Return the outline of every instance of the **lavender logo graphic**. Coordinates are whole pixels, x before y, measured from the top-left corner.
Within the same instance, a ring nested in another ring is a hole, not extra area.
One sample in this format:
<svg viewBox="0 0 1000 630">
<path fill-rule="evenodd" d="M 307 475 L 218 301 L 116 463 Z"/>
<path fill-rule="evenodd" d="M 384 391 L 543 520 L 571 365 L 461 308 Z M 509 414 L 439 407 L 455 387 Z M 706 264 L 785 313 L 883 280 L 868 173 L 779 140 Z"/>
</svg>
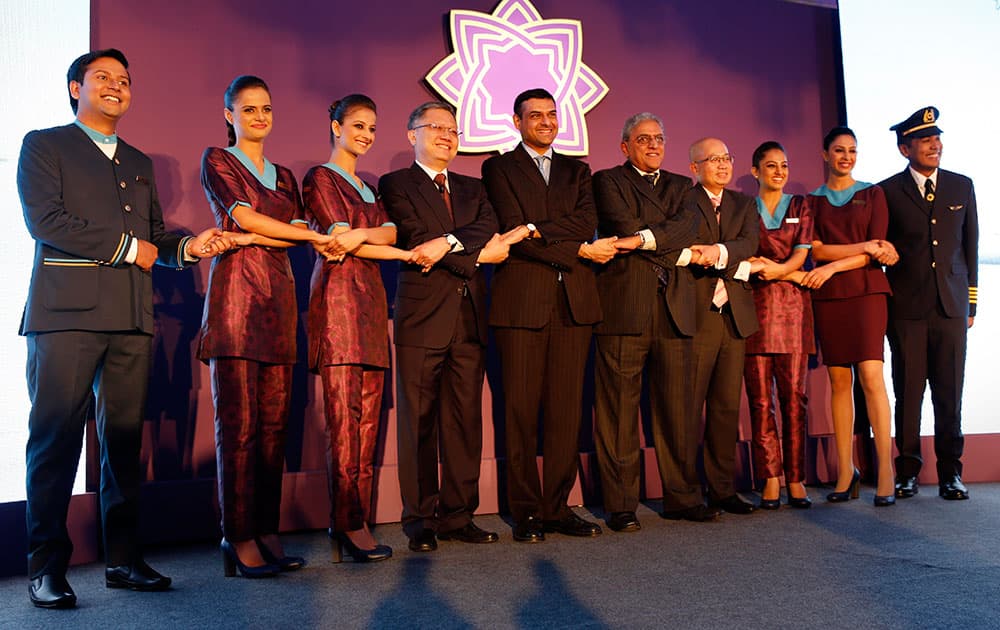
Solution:
<svg viewBox="0 0 1000 630">
<path fill-rule="evenodd" d="M 492 14 L 457 9 L 450 12 L 450 34 L 454 51 L 435 66 L 425 78 L 433 89 L 457 108 L 459 125 L 463 132 L 460 143 L 461 152 L 477 153 L 511 149 L 521 138 L 511 119 L 514 97 L 525 89 L 544 87 L 555 96 L 560 124 L 559 135 L 552 147 L 567 155 L 588 155 L 589 141 L 585 116 L 610 90 L 603 80 L 582 61 L 582 26 L 579 20 L 543 18 L 529 0 L 502 0 Z"/>
</svg>

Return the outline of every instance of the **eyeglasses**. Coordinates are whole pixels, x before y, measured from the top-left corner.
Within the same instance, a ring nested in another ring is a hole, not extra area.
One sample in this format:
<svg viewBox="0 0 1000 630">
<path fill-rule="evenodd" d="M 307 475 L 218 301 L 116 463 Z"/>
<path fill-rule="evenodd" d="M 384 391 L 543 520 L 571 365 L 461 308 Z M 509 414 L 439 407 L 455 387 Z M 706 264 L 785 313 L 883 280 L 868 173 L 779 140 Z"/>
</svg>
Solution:
<svg viewBox="0 0 1000 630">
<path fill-rule="evenodd" d="M 665 143 L 665 137 L 661 134 L 653 135 L 641 134 L 634 139 L 635 143 L 641 146 L 646 146 L 653 143 L 661 145 Z"/>
<path fill-rule="evenodd" d="M 450 136 L 457 138 L 461 136 L 462 132 L 455 128 L 443 126 L 436 123 L 428 123 L 415 126 L 411 129 L 416 130 L 422 128 L 430 128 L 432 131 L 441 135 Z"/>
<path fill-rule="evenodd" d="M 701 164 L 707 162 L 711 163 L 714 166 L 719 166 L 725 164 L 733 164 L 735 157 L 731 154 L 726 154 L 722 155 L 714 155 L 704 159 L 694 161 L 695 164 Z"/>
</svg>

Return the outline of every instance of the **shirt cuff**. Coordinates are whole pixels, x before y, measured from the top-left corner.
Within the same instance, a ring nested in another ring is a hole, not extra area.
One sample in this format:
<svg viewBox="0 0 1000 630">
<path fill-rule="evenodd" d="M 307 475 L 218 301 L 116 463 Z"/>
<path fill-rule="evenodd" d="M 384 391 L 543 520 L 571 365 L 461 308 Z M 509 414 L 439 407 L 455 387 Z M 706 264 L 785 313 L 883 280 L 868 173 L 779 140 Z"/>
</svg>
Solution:
<svg viewBox="0 0 1000 630">
<path fill-rule="evenodd" d="M 138 251 L 138 239 L 133 238 L 125 255 L 124 261 L 123 262 L 127 264 L 134 264 L 136 260 Z"/>
<path fill-rule="evenodd" d="M 681 252 L 676 263 L 675 262 L 676 266 L 686 267 L 690 264 L 692 257 L 692 250 L 688 248 L 684 248 Z"/>
<path fill-rule="evenodd" d="M 179 255 L 178 259 L 184 263 L 196 263 L 200 261 L 199 257 L 188 254 L 186 250 L 187 243 L 195 237 L 188 236 L 188 237 L 183 238 L 178 247 Z"/>
<path fill-rule="evenodd" d="M 301 219 L 294 219 L 289 222 L 293 225 L 297 224 L 308 225 L 308 221 Z"/>
<path fill-rule="evenodd" d="M 750 274 L 751 268 L 751 264 L 745 260 L 740 262 L 734 275 L 734 279 L 744 281 L 744 282 L 749 281 Z"/>
<path fill-rule="evenodd" d="M 334 222 L 327 231 L 327 235 L 332 234 L 335 229 L 339 227 L 343 227 L 350 228 L 350 224 L 346 222 Z"/>
<path fill-rule="evenodd" d="M 719 259 L 715 265 L 715 269 L 720 270 L 725 269 L 728 265 L 728 250 L 724 244 L 718 243 L 717 245 L 720 251 Z"/>
<path fill-rule="evenodd" d="M 639 249 L 644 250 L 656 250 L 656 240 L 654 235 L 649 228 L 638 231 L 636 234 L 640 236 L 642 240 L 642 244 Z"/>
<path fill-rule="evenodd" d="M 451 247 L 450 253 L 456 253 L 464 251 L 464 247 L 457 237 L 449 233 L 444 235 L 447 241 Z"/>
</svg>

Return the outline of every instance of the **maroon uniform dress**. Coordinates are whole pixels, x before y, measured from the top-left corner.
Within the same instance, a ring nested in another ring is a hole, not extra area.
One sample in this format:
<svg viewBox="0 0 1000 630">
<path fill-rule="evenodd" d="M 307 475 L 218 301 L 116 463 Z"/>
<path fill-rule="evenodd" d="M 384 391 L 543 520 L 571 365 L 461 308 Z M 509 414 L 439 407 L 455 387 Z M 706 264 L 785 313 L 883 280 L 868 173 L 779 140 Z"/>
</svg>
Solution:
<svg viewBox="0 0 1000 630">
<path fill-rule="evenodd" d="M 808 291 L 789 281 L 766 281 L 755 277 L 752 282 L 754 301 L 761 328 L 747 339 L 744 375 L 751 417 L 755 476 L 760 479 L 785 475 L 786 482 L 802 482 L 805 478 L 806 375 L 809 355 L 815 352 L 811 298 Z M 757 206 L 760 217 L 760 237 L 757 255 L 779 262 L 786 261 L 798 248 L 809 248 L 813 239 L 813 217 L 809 204 L 803 196 L 783 195 L 773 216 L 758 197 Z M 777 429 L 774 394 L 775 388 L 783 422 L 780 442 Z"/>
<path fill-rule="evenodd" d="M 829 366 L 846 366 L 866 360 L 883 360 L 884 340 L 887 324 L 887 295 L 892 292 L 880 264 L 874 261 L 865 267 L 835 274 L 813 293 L 814 316 L 823 362 Z M 813 210 L 815 239 L 830 245 L 849 244 L 885 238 L 888 225 L 888 209 L 882 188 L 858 181 L 853 187 L 842 191 L 830 191 L 825 185 L 810 194 L 809 203 Z"/>
<path fill-rule="evenodd" d="M 281 489 L 292 367 L 296 359 L 296 331 L 297 311 L 293 277 L 286 251 L 279 248 L 252 246 L 235 249 L 213 259 L 197 356 L 210 364 L 215 410 L 218 477 L 223 533 L 230 541 L 243 541 L 278 532 Z M 288 169 L 266 162 L 263 176 L 239 149 L 207 148 L 202 161 L 202 184 L 219 228 L 237 233 L 242 231 L 230 213 L 240 204 L 282 222 L 304 222 L 296 179 Z"/>
<path fill-rule="evenodd" d="M 308 320 L 309 368 L 321 375 L 324 396 L 328 447 L 327 457 L 332 526 L 335 531 L 353 531 L 372 521 L 374 455 L 384 381 L 384 370 L 389 367 L 386 297 L 378 261 L 349 256 L 337 264 L 317 256 L 312 276 Z M 335 227 L 368 228 L 392 225 L 370 186 L 359 187 L 351 176 L 332 163 L 311 168 L 303 180 L 303 197 L 307 218 L 315 231 L 330 233 Z"/>
</svg>

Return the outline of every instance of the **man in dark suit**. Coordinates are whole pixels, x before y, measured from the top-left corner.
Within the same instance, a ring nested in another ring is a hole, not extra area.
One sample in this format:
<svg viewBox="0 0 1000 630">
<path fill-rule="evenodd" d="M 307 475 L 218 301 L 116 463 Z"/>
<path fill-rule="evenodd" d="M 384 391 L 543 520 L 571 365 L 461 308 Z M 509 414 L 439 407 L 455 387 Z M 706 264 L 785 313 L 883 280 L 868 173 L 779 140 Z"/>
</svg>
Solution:
<svg viewBox="0 0 1000 630">
<path fill-rule="evenodd" d="M 961 428 L 961 409 L 968 328 L 974 323 L 977 298 L 978 237 L 977 207 L 973 184 L 968 177 L 939 168 L 942 150 L 936 107 L 925 107 L 894 127 L 899 151 L 909 162 L 908 168 L 878 184 L 884 189 L 889 212 L 888 239 L 899 251 L 899 263 L 885 270 L 891 286 L 888 335 L 892 356 L 892 372 L 895 397 L 896 444 L 899 454 L 896 460 L 896 497 L 909 498 L 918 492 L 917 480 L 922 464 L 920 438 L 921 408 L 925 387 L 929 381 L 935 416 L 934 442 L 940 497 L 956 501 L 970 497 L 961 479 L 964 439 Z"/>
<path fill-rule="evenodd" d="M 692 283 L 679 281 L 675 265 L 683 248 L 695 241 L 699 217 L 691 208 L 682 208 L 682 200 L 691 186 L 689 178 L 662 170 L 664 135 L 662 120 L 649 112 L 631 116 L 623 126 L 621 149 L 626 158 L 625 164 L 595 173 L 593 180 L 600 236 L 619 236 L 615 244 L 620 251 L 630 250 L 597 269 L 597 285 L 605 319 L 595 328 L 596 342 L 595 369 L 595 439 L 607 524 L 613 531 L 635 531 L 641 528 L 635 512 L 638 505 L 641 459 L 638 419 L 644 370 L 649 387 L 651 422 L 665 496 L 680 474 L 669 465 L 677 460 L 668 453 L 676 445 L 669 432 L 684 427 L 691 405 L 692 336 L 695 331 Z"/>
<path fill-rule="evenodd" d="M 694 339 L 695 373 L 694 409 L 689 430 L 695 432 L 702 406 L 705 410 L 704 463 L 709 505 L 736 514 L 750 514 L 757 507 L 736 494 L 733 481 L 746 338 L 759 328 L 749 280 L 750 266 L 748 259 L 756 253 L 759 237 L 758 217 L 753 199 L 736 191 L 725 188 L 733 178 L 732 157 L 726 145 L 718 138 L 704 138 L 690 147 L 690 168 L 698 182 L 686 195 L 685 205 L 700 216 L 698 234 L 690 250 L 692 255 L 687 267 L 694 279 L 696 328 Z M 696 453 L 696 440 L 690 440 L 684 462 L 693 461 Z M 679 509 L 672 517 L 686 517 L 688 512 Z M 685 264 L 688 252 L 683 252 L 679 264 Z"/>
<path fill-rule="evenodd" d="M 85 54 L 71 64 L 67 77 L 70 102 L 76 117 L 74 124 L 31 132 L 24 139 L 18 164 L 17 183 L 27 227 L 36 244 L 32 275 L 20 331 L 28 340 L 27 378 L 31 405 L 26 461 L 29 598 L 35 606 L 50 608 L 74 607 L 77 599 L 65 576 L 73 548 L 65 522 L 93 395 L 96 405 L 101 468 L 100 500 L 107 587 L 164 591 L 171 582 L 144 563 L 137 539 L 140 446 L 153 330 L 151 267 L 156 263 L 179 268 L 233 245 L 213 228 L 193 238 L 165 233 L 150 158 L 116 136 L 117 124 L 130 105 L 130 78 L 124 54 L 111 48 Z"/>
<path fill-rule="evenodd" d="M 584 371 L 593 327 L 602 317 L 593 270 L 587 260 L 603 263 L 615 256 L 614 237 L 591 242 L 597 225 L 589 166 L 551 150 L 559 130 L 555 100 L 544 88 L 525 91 L 515 99 L 513 121 L 523 140 L 511 152 L 490 158 L 483 165 L 483 181 L 503 230 L 522 229 L 531 237 L 512 247 L 510 259 L 498 267 L 494 276 L 490 317 L 500 353 L 505 406 L 507 478 L 509 506 L 515 521 L 514 538 L 520 542 L 543 541 L 545 531 L 577 536 L 596 536 L 602 532 L 597 524 L 581 519 L 565 504 L 577 476 Z M 543 419 L 543 486 L 539 483 L 537 465 L 539 411 Z"/>
<path fill-rule="evenodd" d="M 398 400 L 397 425 L 400 488 L 403 505 L 402 525 L 412 551 L 430 552 L 437 548 L 436 537 L 474 543 L 492 543 L 499 539 L 495 533 L 482 530 L 472 520 L 479 501 L 478 488 L 482 443 L 481 401 L 487 340 L 486 315 L 486 282 L 479 264 L 500 262 L 506 258 L 508 246 L 496 232 L 497 220 L 479 180 L 447 171 L 457 153 L 459 136 L 452 106 L 442 102 L 428 102 L 415 109 L 409 117 L 407 135 L 416 155 L 413 166 L 384 175 L 378 184 L 388 214 L 397 225 L 399 246 L 415 251 L 416 263 L 404 264 L 399 271 L 394 320 Z M 443 478 L 438 481 L 438 444 Z"/>
</svg>

